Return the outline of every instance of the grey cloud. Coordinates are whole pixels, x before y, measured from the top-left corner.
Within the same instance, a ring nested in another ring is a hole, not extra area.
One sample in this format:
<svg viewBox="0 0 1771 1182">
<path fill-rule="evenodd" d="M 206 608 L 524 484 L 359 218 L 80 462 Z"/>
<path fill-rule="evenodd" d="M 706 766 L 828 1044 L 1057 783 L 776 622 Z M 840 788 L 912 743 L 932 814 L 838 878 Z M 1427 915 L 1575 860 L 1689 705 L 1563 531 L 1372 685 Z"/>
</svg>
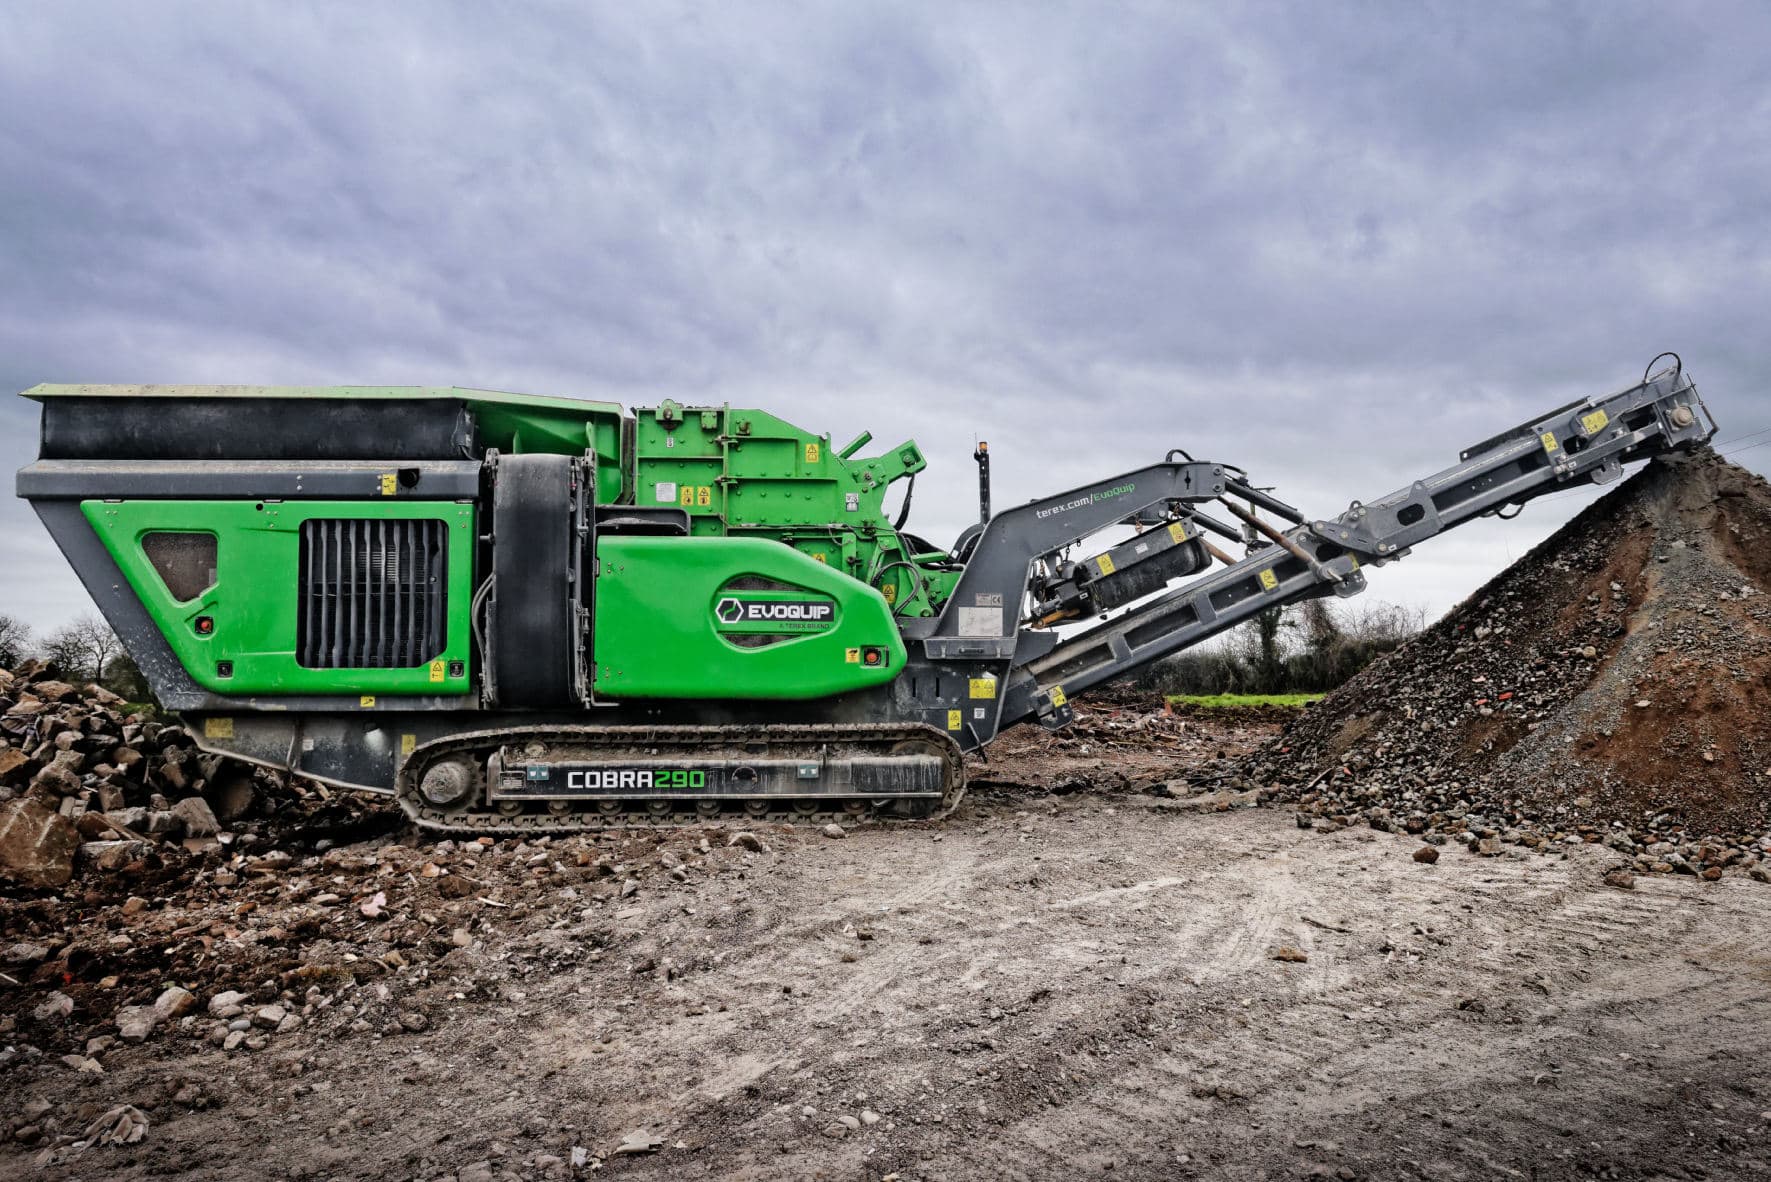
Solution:
<svg viewBox="0 0 1771 1182">
<path fill-rule="evenodd" d="M 1733 438 L 1771 425 L 1762 329 L 1771 300 L 1762 195 L 1771 187 L 1771 18 L 1752 5 L 1128 5 L 441 6 L 420 20 L 404 9 L 83 4 L 9 8 L 0 21 L 0 385 L 17 390 L 41 380 L 457 383 L 650 402 L 662 397 L 757 404 L 812 427 L 920 438 L 938 466 L 918 495 L 918 527 L 945 540 L 969 517 L 971 439 L 995 441 L 1002 497 L 1019 499 L 1138 463 L 1173 445 L 1248 465 L 1301 503 L 1326 510 L 1389 490 L 1541 407 L 1625 384 L 1659 348 L 1680 348 Z M 1445 606 L 1582 499 L 1570 496 L 1504 537 L 1487 529 L 1382 576 L 1376 593 Z M 21 505 L 4 505 L 0 604 L 30 601 L 44 624 L 79 597 Z M 0 406 L 0 467 L 30 458 L 31 416 L 23 404 Z"/>
</svg>

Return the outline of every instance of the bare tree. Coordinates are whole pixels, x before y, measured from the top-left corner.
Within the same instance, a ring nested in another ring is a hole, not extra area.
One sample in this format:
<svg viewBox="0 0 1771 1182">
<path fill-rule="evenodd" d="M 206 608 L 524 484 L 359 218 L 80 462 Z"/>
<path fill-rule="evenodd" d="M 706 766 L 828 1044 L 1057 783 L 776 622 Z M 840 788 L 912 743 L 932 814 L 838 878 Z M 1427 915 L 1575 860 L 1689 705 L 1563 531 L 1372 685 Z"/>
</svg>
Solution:
<svg viewBox="0 0 1771 1182">
<path fill-rule="evenodd" d="M 1299 607 L 1300 625 L 1312 650 L 1319 651 L 1331 648 L 1343 641 L 1343 629 L 1327 598 L 1305 600 Z"/>
<path fill-rule="evenodd" d="M 45 645 L 46 653 L 67 677 L 88 681 L 100 681 L 113 658 L 123 651 L 119 638 L 103 620 L 88 613 L 51 634 Z"/>
<path fill-rule="evenodd" d="M 101 684 L 107 689 L 120 695 L 132 703 L 147 703 L 159 705 L 144 675 L 135 661 L 126 650 L 121 650 L 107 663 Z"/>
<path fill-rule="evenodd" d="M 31 630 L 22 620 L 0 613 L 0 667 L 9 668 L 16 666 L 26 659 L 31 643 Z"/>
</svg>

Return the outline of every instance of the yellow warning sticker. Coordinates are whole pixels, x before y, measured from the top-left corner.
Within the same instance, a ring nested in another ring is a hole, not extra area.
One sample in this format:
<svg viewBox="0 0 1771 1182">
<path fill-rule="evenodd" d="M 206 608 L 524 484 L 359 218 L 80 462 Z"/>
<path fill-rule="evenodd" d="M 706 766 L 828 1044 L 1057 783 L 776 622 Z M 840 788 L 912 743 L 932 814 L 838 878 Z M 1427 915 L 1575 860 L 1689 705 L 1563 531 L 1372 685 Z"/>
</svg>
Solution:
<svg viewBox="0 0 1771 1182">
<path fill-rule="evenodd" d="M 821 449 L 819 443 L 815 442 L 810 442 L 805 445 L 805 462 L 809 464 L 815 464 L 820 462 L 821 454 Z"/>
<path fill-rule="evenodd" d="M 1580 422 L 1582 429 L 1588 436 L 1595 435 L 1609 424 L 1609 419 L 1607 413 L 1601 409 L 1582 416 Z"/>
<path fill-rule="evenodd" d="M 1267 569 L 1260 572 L 1258 577 L 1261 585 L 1265 590 L 1269 591 L 1276 590 L 1279 584 L 1276 574 L 1272 569 Z"/>
<path fill-rule="evenodd" d="M 381 496 L 392 496 L 396 494 L 397 488 L 397 475 L 393 473 L 384 473 L 379 476 L 379 485 Z"/>
<path fill-rule="evenodd" d="M 815 552 L 810 555 L 815 561 L 827 564 L 827 555 L 821 552 Z"/>
<path fill-rule="evenodd" d="M 695 486 L 682 485 L 679 490 L 678 503 L 680 507 L 693 507 L 695 500 Z"/>
<path fill-rule="evenodd" d="M 1543 448 L 1546 453 L 1553 454 L 1560 448 L 1556 437 L 1553 432 L 1544 432 L 1540 437 Z"/>
<path fill-rule="evenodd" d="M 992 677 L 969 679 L 969 696 L 974 699 L 994 699 L 996 695 L 996 679 Z"/>
<path fill-rule="evenodd" d="M 441 683 L 445 678 L 446 661 L 438 659 L 429 663 L 429 681 L 433 683 Z"/>
<path fill-rule="evenodd" d="M 1096 563 L 1101 575 L 1109 575 L 1115 572 L 1115 565 L 1109 555 L 1104 554 L 1097 557 Z"/>
<path fill-rule="evenodd" d="M 1054 708 L 1061 707 L 1066 704 L 1067 698 L 1061 686 L 1057 686 L 1052 688 L 1049 694 L 1050 700 Z"/>
<path fill-rule="evenodd" d="M 897 587 L 895 583 L 891 583 L 881 588 L 882 595 L 888 605 L 895 604 L 897 596 Z"/>
<path fill-rule="evenodd" d="M 711 486 L 697 486 L 695 496 L 696 502 L 696 506 L 704 508 L 711 506 Z"/>
<path fill-rule="evenodd" d="M 371 708 L 375 706 L 376 700 L 373 695 L 362 695 L 359 700 L 360 707 L 365 708 Z"/>
<path fill-rule="evenodd" d="M 1171 523 L 1168 529 L 1172 539 L 1177 544 L 1186 541 L 1188 536 L 1184 523 Z"/>
<path fill-rule="evenodd" d="M 217 739 L 231 739 L 235 737 L 234 720 L 230 717 L 209 717 L 204 720 L 204 734 L 206 738 Z"/>
<path fill-rule="evenodd" d="M 416 735 L 408 733 L 400 736 L 400 752 L 402 756 L 409 756 L 415 750 L 416 742 Z"/>
<path fill-rule="evenodd" d="M 857 647 L 845 648 L 845 662 L 851 664 L 859 664 L 861 660 L 861 650 Z"/>
<path fill-rule="evenodd" d="M 951 731 L 956 731 L 960 729 L 962 725 L 963 711 L 956 709 L 948 711 L 947 729 Z"/>
</svg>

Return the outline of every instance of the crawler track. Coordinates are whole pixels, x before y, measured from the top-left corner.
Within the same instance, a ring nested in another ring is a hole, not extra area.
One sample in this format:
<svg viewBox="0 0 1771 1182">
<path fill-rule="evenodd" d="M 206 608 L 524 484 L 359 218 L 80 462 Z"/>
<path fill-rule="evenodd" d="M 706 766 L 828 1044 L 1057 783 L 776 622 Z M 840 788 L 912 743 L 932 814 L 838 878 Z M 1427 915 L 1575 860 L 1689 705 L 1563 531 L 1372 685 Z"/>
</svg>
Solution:
<svg viewBox="0 0 1771 1182">
<path fill-rule="evenodd" d="M 859 724 L 758 727 L 510 727 L 456 735 L 416 748 L 398 774 L 395 795 L 403 811 L 418 827 L 433 832 L 468 835 L 508 832 L 558 834 L 633 828 L 671 828 L 774 823 L 852 823 L 876 819 L 932 820 L 948 814 L 964 797 L 964 766 L 959 748 L 943 733 L 924 726 Z M 941 756 L 944 772 L 940 798 L 851 795 L 814 781 L 798 792 L 761 794 L 657 792 L 644 796 L 597 795 L 572 799 L 490 800 L 484 777 L 461 806 L 440 808 L 425 800 L 418 789 L 427 770 L 443 759 L 466 757 L 481 770 L 500 749 L 525 744 L 538 751 L 558 747 L 628 761 L 682 758 L 742 760 L 761 751 L 817 752 L 822 756 L 888 758 L 909 753 Z"/>
</svg>

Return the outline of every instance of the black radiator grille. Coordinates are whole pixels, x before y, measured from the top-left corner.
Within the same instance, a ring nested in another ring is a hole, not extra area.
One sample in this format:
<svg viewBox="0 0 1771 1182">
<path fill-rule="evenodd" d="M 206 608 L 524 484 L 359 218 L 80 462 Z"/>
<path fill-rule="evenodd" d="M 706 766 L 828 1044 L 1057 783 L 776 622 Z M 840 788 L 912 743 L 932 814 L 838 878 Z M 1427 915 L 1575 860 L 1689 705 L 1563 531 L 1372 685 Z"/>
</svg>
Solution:
<svg viewBox="0 0 1771 1182">
<path fill-rule="evenodd" d="M 300 533 L 298 647 L 298 664 L 311 668 L 407 668 L 421 665 L 439 656 L 445 648 L 447 528 L 443 520 L 315 519 L 303 522 Z"/>
</svg>

